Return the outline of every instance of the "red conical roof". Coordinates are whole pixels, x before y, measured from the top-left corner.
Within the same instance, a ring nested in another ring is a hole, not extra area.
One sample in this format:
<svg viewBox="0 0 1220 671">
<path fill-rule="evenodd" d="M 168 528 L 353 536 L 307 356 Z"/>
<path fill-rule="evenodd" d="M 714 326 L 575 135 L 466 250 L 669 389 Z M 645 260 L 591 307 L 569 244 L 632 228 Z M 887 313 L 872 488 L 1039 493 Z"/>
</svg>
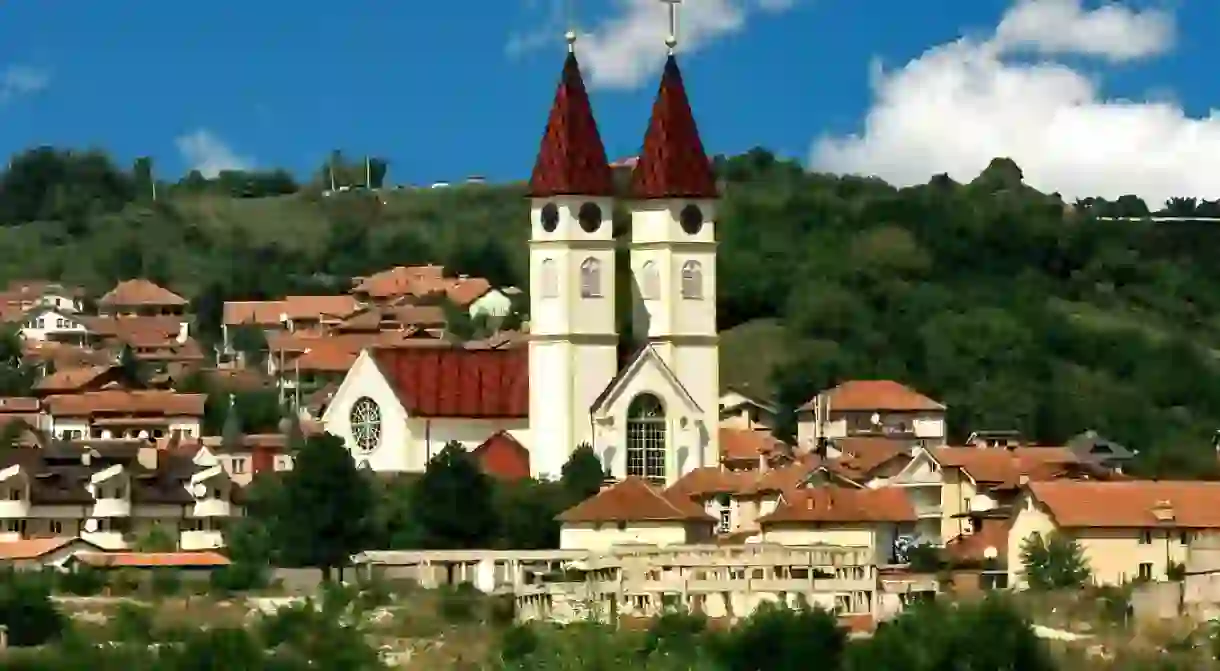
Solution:
<svg viewBox="0 0 1220 671">
<path fill-rule="evenodd" d="M 529 196 L 534 197 L 546 197 L 560 195 L 577 195 L 606 196 L 613 195 L 612 175 L 575 54 L 569 51 L 530 181 Z"/>
<path fill-rule="evenodd" d="M 718 192 L 712 166 L 705 153 L 686 93 L 681 73 L 675 58 L 671 54 L 666 63 L 641 154 L 632 176 L 631 194 L 634 199 L 701 198 L 717 198 Z"/>
</svg>

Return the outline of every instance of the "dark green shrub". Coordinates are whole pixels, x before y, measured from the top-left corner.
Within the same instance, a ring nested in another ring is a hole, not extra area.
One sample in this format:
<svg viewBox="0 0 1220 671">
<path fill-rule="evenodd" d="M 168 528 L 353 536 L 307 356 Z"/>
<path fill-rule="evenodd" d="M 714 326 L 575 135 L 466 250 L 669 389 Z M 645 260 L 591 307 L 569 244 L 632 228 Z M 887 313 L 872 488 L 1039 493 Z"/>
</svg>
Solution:
<svg viewBox="0 0 1220 671">
<path fill-rule="evenodd" d="M 0 574 L 0 624 L 7 627 L 9 645 L 26 646 L 39 645 L 60 637 L 67 625 L 67 620 L 55 607 L 52 601 L 49 580 L 37 574 L 24 575 L 11 569 L 4 569 Z"/>
</svg>

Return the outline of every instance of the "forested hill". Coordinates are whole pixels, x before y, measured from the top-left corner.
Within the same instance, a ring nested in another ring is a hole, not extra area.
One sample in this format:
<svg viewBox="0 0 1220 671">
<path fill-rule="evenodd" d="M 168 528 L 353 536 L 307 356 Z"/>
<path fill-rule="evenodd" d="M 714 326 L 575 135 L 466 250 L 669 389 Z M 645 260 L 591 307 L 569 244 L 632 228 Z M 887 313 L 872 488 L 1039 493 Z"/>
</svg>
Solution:
<svg viewBox="0 0 1220 671">
<path fill-rule="evenodd" d="M 1090 428 L 1140 451 L 1146 469 L 1159 473 L 1211 473 L 1217 460 L 1210 441 L 1220 422 L 1220 268 L 1214 260 L 1220 233 L 1212 222 L 1132 220 L 1150 212 L 1137 197 L 1070 203 L 1024 186 L 1017 165 L 1000 158 L 968 185 L 941 176 L 919 187 L 897 189 L 877 180 L 804 173 L 799 167 L 758 151 L 717 163 L 727 193 L 720 215 L 719 287 L 725 381 L 769 387 L 789 406 L 844 378 L 890 378 L 905 381 L 950 405 L 953 433 L 1012 428 L 1050 444 Z M 151 166 L 143 160 L 131 170 L 116 168 L 105 155 L 42 149 L 19 155 L 0 179 L 0 279 L 45 277 L 103 290 L 119 279 L 143 274 L 195 298 L 205 327 L 213 329 L 219 300 L 341 290 L 341 278 L 399 264 L 437 262 L 505 284 L 524 283 L 528 208 L 520 186 L 468 185 L 437 189 L 385 189 L 322 195 L 325 171 L 303 186 L 283 172 L 227 173 L 212 181 L 193 174 L 175 184 L 159 183 L 152 201 Z M 1220 210 L 1216 203 L 1177 199 L 1165 205 L 1170 215 L 1207 217 Z M 363 180 L 364 168 L 332 159 L 340 185 Z M 377 165 L 374 187 L 385 177 L 384 163 Z"/>
</svg>

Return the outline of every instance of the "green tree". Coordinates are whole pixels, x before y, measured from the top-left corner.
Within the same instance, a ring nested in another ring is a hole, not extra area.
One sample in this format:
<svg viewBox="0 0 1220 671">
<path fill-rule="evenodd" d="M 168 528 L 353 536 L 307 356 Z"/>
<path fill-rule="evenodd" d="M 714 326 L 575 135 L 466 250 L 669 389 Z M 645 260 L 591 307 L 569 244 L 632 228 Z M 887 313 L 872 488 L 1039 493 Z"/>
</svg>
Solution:
<svg viewBox="0 0 1220 671">
<path fill-rule="evenodd" d="M 119 372 L 124 383 L 131 388 L 139 389 L 147 386 L 149 374 L 145 363 L 139 359 L 133 348 L 128 345 L 124 344 L 120 351 L 118 362 Z"/>
<path fill-rule="evenodd" d="M 358 471 L 342 440 L 329 434 L 310 437 L 295 458 L 294 469 L 285 474 L 283 494 L 278 512 L 279 520 L 275 527 L 276 543 L 284 560 L 292 565 L 316 567 L 322 570 L 325 579 L 330 581 L 333 569 L 342 570 L 349 562 L 351 556 L 367 548 L 373 533 L 373 493 L 367 478 Z"/>
<path fill-rule="evenodd" d="M 66 618 L 56 609 L 51 599 L 49 582 L 45 577 L 35 573 L 22 573 L 6 567 L 0 573 L 0 624 L 7 628 L 8 644 L 12 646 L 27 646 L 40 645 L 57 638 L 63 633 L 67 624 Z"/>
<path fill-rule="evenodd" d="M 490 546 L 497 531 L 497 519 L 492 482 L 461 444 L 455 441 L 449 443 L 428 462 L 425 472 L 413 487 L 410 507 L 416 516 L 421 535 L 420 541 L 422 546 L 429 549 L 470 549 Z"/>
<path fill-rule="evenodd" d="M 507 549 L 550 549 L 559 547 L 559 524 L 554 518 L 565 509 L 567 495 L 562 485 L 551 482 L 539 482 L 529 478 L 516 481 L 496 483 L 495 492 L 495 509 L 498 513 L 498 546 Z"/>
<path fill-rule="evenodd" d="M 838 668 L 847 644 L 846 635 L 833 614 L 822 609 L 805 607 L 790 609 L 772 604 L 763 604 L 737 626 L 711 641 L 714 654 L 725 671 L 798 671 L 809 668 L 810 660 L 817 660 L 819 665 L 831 669 Z"/>
<path fill-rule="evenodd" d="M 1031 589 L 1048 590 L 1080 587 L 1089 580 L 1091 573 L 1087 560 L 1080 545 L 1069 537 L 1056 533 L 1045 535 L 1035 533 L 1024 540 L 1020 549 L 1020 555 L 1024 577 Z"/>
<path fill-rule="evenodd" d="M 265 362 L 269 352 L 269 347 L 265 332 L 261 326 L 251 325 L 243 325 L 235 327 L 230 327 L 230 346 L 245 357 L 246 365 L 252 367 L 259 367 Z"/>
<path fill-rule="evenodd" d="M 562 468 L 560 481 L 565 493 L 565 504 L 570 506 L 585 500 L 599 492 L 607 477 L 604 467 L 590 444 L 583 443 L 575 448 Z"/>
</svg>

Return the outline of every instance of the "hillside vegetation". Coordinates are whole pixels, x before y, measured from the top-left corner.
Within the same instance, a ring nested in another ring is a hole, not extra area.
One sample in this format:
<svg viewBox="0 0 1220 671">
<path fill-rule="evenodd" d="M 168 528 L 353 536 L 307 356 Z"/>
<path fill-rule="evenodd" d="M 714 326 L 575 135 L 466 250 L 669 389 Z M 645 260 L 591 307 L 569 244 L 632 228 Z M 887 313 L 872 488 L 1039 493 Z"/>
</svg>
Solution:
<svg viewBox="0 0 1220 671">
<path fill-rule="evenodd" d="M 951 429 L 956 437 L 981 429 L 1020 429 L 1031 439 L 1054 444 L 1090 428 L 1140 451 L 1141 467 L 1152 474 L 1210 475 L 1216 468 L 1211 439 L 1220 422 L 1220 268 L 1212 260 L 1220 235 L 1212 222 L 1125 219 L 1149 213 L 1138 197 L 1070 203 L 1024 186 L 1018 166 L 1001 158 L 967 185 L 939 176 L 922 186 L 898 189 L 876 179 L 813 174 L 760 150 L 716 162 L 726 187 L 719 225 L 719 307 L 724 339 L 724 382 L 765 386 L 788 408 L 841 379 L 890 378 L 904 381 L 949 404 Z M 193 298 L 204 331 L 214 331 L 220 300 L 342 290 L 346 277 L 395 265 L 436 262 L 504 284 L 525 284 L 528 207 L 522 186 L 469 185 L 442 189 L 359 191 L 323 195 L 318 184 L 286 184 L 284 174 L 227 173 L 212 182 L 195 176 L 158 187 L 159 199 L 152 202 L 145 172 L 117 170 L 105 156 L 44 149 L 17 156 L 0 181 L 0 266 L 3 279 L 47 277 L 103 290 L 117 279 L 143 274 Z M 1166 211 L 1181 216 L 1212 214 L 1217 204 L 1175 198 Z"/>
</svg>

